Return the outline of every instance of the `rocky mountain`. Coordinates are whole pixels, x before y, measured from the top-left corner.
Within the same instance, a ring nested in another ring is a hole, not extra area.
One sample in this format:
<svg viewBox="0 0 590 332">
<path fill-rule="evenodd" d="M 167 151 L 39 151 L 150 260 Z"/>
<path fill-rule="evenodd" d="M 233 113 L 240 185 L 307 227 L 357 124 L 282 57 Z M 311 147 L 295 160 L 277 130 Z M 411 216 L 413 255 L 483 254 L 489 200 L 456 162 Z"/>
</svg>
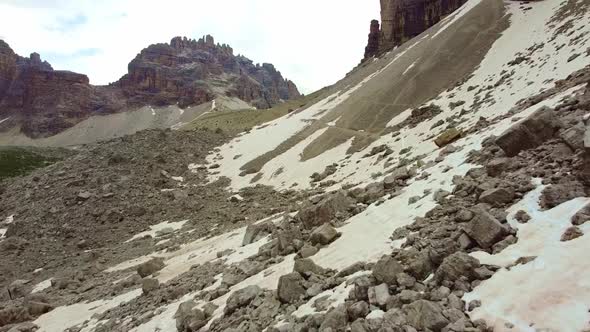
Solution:
<svg viewBox="0 0 590 332">
<path fill-rule="evenodd" d="M 590 331 L 590 294 L 585 276 L 590 272 L 587 254 L 590 249 L 590 30 L 590 0 L 538 1 L 468 0 L 463 7 L 417 37 L 352 70 L 349 75 L 277 118 L 259 123 L 234 136 L 221 130 L 150 130 L 81 147 L 48 166 L 0 182 L 0 331 L 16 331 L 251 332 L 330 331 L 337 332 L 426 331 L 441 332 L 540 331 Z M 244 123 L 249 112 L 228 112 Z"/>
<path fill-rule="evenodd" d="M 365 50 L 364 59 L 369 58 L 390 50 L 415 37 L 439 22 L 445 17 L 452 13 L 464 4 L 467 0 L 381 0 L 381 28 L 378 21 L 372 21 L 368 44 Z"/>
<path fill-rule="evenodd" d="M 129 65 L 128 73 L 118 81 L 108 86 L 91 86 L 87 76 L 67 71 L 54 71 L 49 63 L 41 61 L 39 54 L 34 53 L 28 59 L 17 55 L 4 41 L 0 41 L 0 130 L 18 126 L 23 133 L 32 138 L 38 138 L 54 135 L 94 115 L 103 115 L 132 110 L 147 105 L 161 106 L 178 104 L 182 108 L 207 102 L 219 96 L 236 97 L 258 108 L 268 108 L 285 100 L 298 97 L 299 93 L 294 83 L 286 79 L 270 64 L 255 65 L 252 61 L 240 55 L 236 56 L 229 46 L 216 44 L 210 35 L 198 40 L 176 37 L 168 44 L 152 45 L 142 51 Z"/>
</svg>

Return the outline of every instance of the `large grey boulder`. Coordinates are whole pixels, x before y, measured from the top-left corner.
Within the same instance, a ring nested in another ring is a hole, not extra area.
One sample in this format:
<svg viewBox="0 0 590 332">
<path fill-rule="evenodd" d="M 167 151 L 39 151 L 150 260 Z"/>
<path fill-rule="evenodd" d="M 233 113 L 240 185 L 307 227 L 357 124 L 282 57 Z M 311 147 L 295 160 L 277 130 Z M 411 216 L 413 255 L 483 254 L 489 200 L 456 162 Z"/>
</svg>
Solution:
<svg viewBox="0 0 590 332">
<path fill-rule="evenodd" d="M 294 272 L 297 272 L 303 276 L 307 276 L 311 274 L 321 275 L 327 271 L 323 268 L 314 263 L 311 259 L 307 258 L 303 259 L 299 259 L 295 260 L 294 265 Z"/>
<path fill-rule="evenodd" d="M 387 256 L 382 258 L 377 262 L 373 268 L 373 275 L 378 282 L 385 283 L 391 285 L 395 285 L 397 281 L 397 274 L 404 272 L 403 266 L 394 258 L 390 256 Z"/>
<path fill-rule="evenodd" d="M 261 239 L 272 233 L 274 226 L 273 222 L 267 222 L 259 224 L 252 224 L 247 226 L 245 232 L 244 237 L 242 243 L 242 247 L 252 243 L 256 242 Z"/>
<path fill-rule="evenodd" d="M 383 283 L 377 286 L 369 288 L 368 292 L 369 302 L 372 305 L 379 307 L 384 307 L 388 301 L 391 296 L 389 292 L 389 288 L 387 284 Z"/>
<path fill-rule="evenodd" d="M 329 244 L 335 240 L 341 235 L 334 227 L 327 223 L 318 227 L 311 233 L 310 238 L 311 243 L 315 245 L 316 244 L 325 245 Z"/>
<path fill-rule="evenodd" d="M 225 314 L 230 314 L 234 312 L 234 311 L 247 305 L 259 295 L 262 293 L 262 289 L 256 285 L 252 285 L 236 291 L 230 295 L 226 302 L 226 306 L 224 310 Z"/>
<path fill-rule="evenodd" d="M 436 303 L 424 300 L 418 300 L 404 307 L 403 310 L 407 317 L 408 324 L 419 330 L 424 330 L 441 331 L 450 321 L 443 315 L 442 308 Z"/>
<path fill-rule="evenodd" d="M 278 299 L 283 303 L 292 303 L 297 301 L 306 294 L 306 290 L 303 286 L 304 279 L 298 272 L 294 272 L 289 274 L 284 275 L 279 278 L 277 293 Z"/>
<path fill-rule="evenodd" d="M 311 229 L 329 222 L 336 217 L 337 213 L 346 211 L 351 205 L 351 200 L 341 192 L 337 192 L 328 196 L 317 204 L 308 203 L 305 207 L 300 210 L 296 217 L 303 224 L 306 229 Z"/>
<path fill-rule="evenodd" d="M 515 156 L 522 151 L 534 148 L 540 145 L 547 140 L 555 136 L 555 135 L 562 126 L 554 111 L 546 106 L 536 111 L 524 120 L 510 128 L 496 139 L 496 143 L 505 153 L 509 157 Z"/>
<path fill-rule="evenodd" d="M 330 328 L 334 332 L 343 332 L 346 330 L 346 326 L 348 321 L 348 314 L 345 305 L 339 305 L 339 306 L 329 311 L 326 315 L 323 322 L 320 326 L 319 331 L 329 331 Z"/>
<path fill-rule="evenodd" d="M 493 216 L 489 213 L 481 209 L 476 209 L 474 217 L 464 231 L 474 240 L 475 240 L 480 247 L 486 249 L 491 248 L 496 243 L 503 239 L 507 234 L 506 230 L 500 222 Z"/>
<path fill-rule="evenodd" d="M 158 271 L 162 270 L 165 266 L 163 258 L 154 258 L 152 259 L 139 265 L 137 269 L 138 274 L 143 278 L 144 278 L 153 274 Z"/>
<path fill-rule="evenodd" d="M 501 187 L 502 188 L 495 188 L 487 190 L 480 194 L 479 200 L 480 202 L 489 204 L 496 207 L 502 206 L 512 202 L 515 196 L 515 192 L 514 189 Z"/>
<path fill-rule="evenodd" d="M 182 332 L 192 332 L 197 331 L 207 324 L 208 318 L 206 314 L 202 310 L 195 308 L 196 304 L 192 299 L 179 305 L 179 307 L 174 315 L 176 322 L 177 331 Z"/>
<path fill-rule="evenodd" d="M 465 253 L 461 252 L 457 252 L 445 258 L 435 273 L 435 279 L 440 282 L 446 280 L 454 282 L 456 280 L 462 277 L 466 277 L 470 281 L 475 279 L 476 275 L 476 269 L 480 267 L 480 262 L 476 258 L 472 257 Z"/>
</svg>

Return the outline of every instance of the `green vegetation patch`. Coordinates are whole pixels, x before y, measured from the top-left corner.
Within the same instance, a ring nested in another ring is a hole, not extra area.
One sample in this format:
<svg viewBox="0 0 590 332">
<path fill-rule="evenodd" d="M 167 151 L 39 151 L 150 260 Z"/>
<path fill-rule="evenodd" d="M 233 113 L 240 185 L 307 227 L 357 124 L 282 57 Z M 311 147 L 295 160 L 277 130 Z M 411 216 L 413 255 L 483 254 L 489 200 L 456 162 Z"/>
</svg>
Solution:
<svg viewBox="0 0 590 332">
<path fill-rule="evenodd" d="M 35 169 L 47 166 L 64 158 L 57 155 L 51 155 L 35 152 L 33 149 L 20 147 L 0 147 L 0 180 L 11 177 L 20 176 L 24 175 Z"/>
</svg>

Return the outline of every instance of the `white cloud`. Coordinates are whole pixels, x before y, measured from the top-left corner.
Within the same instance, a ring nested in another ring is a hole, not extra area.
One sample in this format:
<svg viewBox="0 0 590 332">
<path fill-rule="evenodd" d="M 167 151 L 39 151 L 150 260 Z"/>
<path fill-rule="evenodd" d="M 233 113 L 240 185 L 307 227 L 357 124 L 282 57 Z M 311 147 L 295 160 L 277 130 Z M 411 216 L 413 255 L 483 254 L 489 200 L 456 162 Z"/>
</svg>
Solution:
<svg viewBox="0 0 590 332">
<path fill-rule="evenodd" d="M 0 30 L 5 39 L 18 54 L 27 55 L 32 52 L 38 52 L 57 69 L 66 69 L 87 74 L 94 84 L 105 84 L 116 80 L 126 72 L 128 63 L 143 48 L 152 43 L 167 42 L 176 35 L 198 38 L 205 34 L 212 34 L 218 42 L 230 44 L 236 52 L 243 54 L 256 62 L 271 62 L 287 77 L 295 81 L 303 92 L 310 92 L 333 83 L 356 65 L 362 57 L 371 19 L 379 17 L 379 4 L 377 0 L 300 0 L 296 1 L 276 0 L 218 0 L 214 1 L 190 0 L 147 1 L 133 0 L 104 0 L 99 2 L 88 0 L 0 0 Z"/>
</svg>

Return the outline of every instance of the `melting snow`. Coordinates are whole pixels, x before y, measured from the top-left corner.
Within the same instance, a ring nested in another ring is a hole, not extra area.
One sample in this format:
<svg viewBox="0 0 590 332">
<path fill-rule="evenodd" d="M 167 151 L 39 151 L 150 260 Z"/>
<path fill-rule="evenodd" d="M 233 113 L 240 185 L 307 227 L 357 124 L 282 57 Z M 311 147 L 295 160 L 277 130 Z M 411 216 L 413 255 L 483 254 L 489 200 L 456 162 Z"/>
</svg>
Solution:
<svg viewBox="0 0 590 332">
<path fill-rule="evenodd" d="M 504 267 L 490 279 L 481 283 L 473 292 L 465 295 L 464 299 L 467 303 L 475 299 L 481 300 L 482 306 L 471 313 L 471 319 L 483 319 L 497 331 L 537 331 L 541 330 L 564 331 L 580 331 L 590 329 L 590 279 L 584 277 L 590 274 L 590 266 L 585 258 L 590 250 L 590 234 L 567 242 L 561 242 L 560 238 L 566 229 L 571 226 L 571 217 L 578 211 L 590 202 L 590 198 L 577 198 L 546 211 L 541 211 L 538 202 L 544 186 L 538 186 L 536 190 L 529 193 L 518 203 L 509 210 L 509 223 L 518 230 L 518 242 L 496 255 L 478 252 L 471 254 L 485 264 L 492 264 Z M 527 224 L 519 224 L 513 217 L 518 210 L 525 210 L 532 218 Z M 537 256 L 534 261 L 506 269 L 519 258 Z M 590 231 L 590 222 L 580 227 L 587 235 Z M 515 325 L 513 329 L 506 328 L 506 322 Z"/>
<path fill-rule="evenodd" d="M 135 235 L 131 238 L 125 242 L 127 243 L 137 239 L 142 238 L 146 236 L 156 237 L 160 236 L 164 233 L 166 234 L 180 229 L 189 221 L 187 220 L 176 222 L 172 222 L 166 221 L 156 225 L 150 226 L 150 230 L 139 233 Z"/>
<path fill-rule="evenodd" d="M 93 315 L 103 313 L 108 310 L 116 307 L 123 303 L 129 302 L 141 295 L 142 291 L 139 289 L 118 296 L 109 300 L 103 300 L 87 303 L 80 303 L 67 306 L 59 307 L 50 312 L 39 317 L 33 323 L 40 327 L 39 332 L 61 332 L 68 328 L 78 325 L 90 319 Z"/>
</svg>

